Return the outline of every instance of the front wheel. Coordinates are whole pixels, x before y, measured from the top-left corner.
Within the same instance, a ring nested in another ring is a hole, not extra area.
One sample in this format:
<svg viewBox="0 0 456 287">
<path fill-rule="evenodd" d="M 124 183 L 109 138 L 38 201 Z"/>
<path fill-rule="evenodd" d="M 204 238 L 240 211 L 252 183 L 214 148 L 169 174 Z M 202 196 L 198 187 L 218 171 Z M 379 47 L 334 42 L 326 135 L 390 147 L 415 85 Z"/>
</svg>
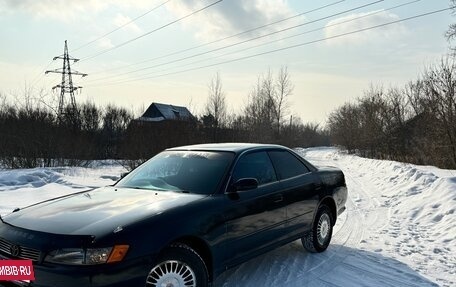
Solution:
<svg viewBox="0 0 456 287">
<path fill-rule="evenodd" d="M 205 264 L 203 260 L 193 249 L 186 245 L 182 244 L 174 244 L 163 251 L 156 264 L 151 270 L 148 275 L 146 283 L 146 287 L 160 287 L 164 286 L 169 287 L 204 287 L 208 286 L 208 272 Z"/>
<path fill-rule="evenodd" d="M 307 251 L 315 253 L 325 251 L 329 245 L 332 235 L 333 225 L 333 221 L 331 212 L 328 206 L 323 205 L 318 208 L 317 212 L 312 229 L 312 230 L 302 237 L 301 240 L 304 247 Z"/>
</svg>

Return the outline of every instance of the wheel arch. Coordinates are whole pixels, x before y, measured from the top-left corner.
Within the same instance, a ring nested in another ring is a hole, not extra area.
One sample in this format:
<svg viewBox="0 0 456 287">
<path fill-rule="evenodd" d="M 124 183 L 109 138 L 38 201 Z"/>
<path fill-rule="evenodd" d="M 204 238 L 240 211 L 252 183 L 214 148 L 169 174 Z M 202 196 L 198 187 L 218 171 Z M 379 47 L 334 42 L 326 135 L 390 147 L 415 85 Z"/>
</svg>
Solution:
<svg viewBox="0 0 456 287">
<path fill-rule="evenodd" d="M 316 211 L 321 205 L 325 205 L 328 206 L 330 210 L 333 217 L 333 226 L 334 226 L 337 220 L 337 210 L 335 202 L 333 198 L 329 196 L 327 196 L 322 199 L 318 205 Z M 315 213 L 316 215 L 316 212 Z"/>
<path fill-rule="evenodd" d="M 210 281 L 214 280 L 213 275 L 213 262 L 212 253 L 210 248 L 208 244 L 202 239 L 198 237 L 194 236 L 183 236 L 174 240 L 170 245 L 176 244 L 180 243 L 186 245 L 194 250 L 203 260 L 206 266 Z"/>
</svg>

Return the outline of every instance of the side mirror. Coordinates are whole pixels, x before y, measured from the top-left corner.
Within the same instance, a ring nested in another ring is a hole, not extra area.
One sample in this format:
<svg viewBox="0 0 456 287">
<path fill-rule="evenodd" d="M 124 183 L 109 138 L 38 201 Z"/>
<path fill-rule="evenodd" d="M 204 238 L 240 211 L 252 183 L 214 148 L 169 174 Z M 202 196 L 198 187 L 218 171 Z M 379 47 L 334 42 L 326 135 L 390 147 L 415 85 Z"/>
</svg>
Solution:
<svg viewBox="0 0 456 287">
<path fill-rule="evenodd" d="M 259 184 L 256 178 L 242 178 L 238 180 L 233 184 L 234 191 L 239 191 L 255 189 L 257 188 Z"/>
</svg>

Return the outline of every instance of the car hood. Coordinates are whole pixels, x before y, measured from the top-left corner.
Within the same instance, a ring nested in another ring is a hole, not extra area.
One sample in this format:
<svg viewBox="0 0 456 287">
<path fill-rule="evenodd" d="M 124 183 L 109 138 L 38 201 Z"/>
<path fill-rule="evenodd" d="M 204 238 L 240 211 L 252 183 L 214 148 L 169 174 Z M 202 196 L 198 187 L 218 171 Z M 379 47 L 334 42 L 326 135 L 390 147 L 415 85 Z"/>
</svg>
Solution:
<svg viewBox="0 0 456 287">
<path fill-rule="evenodd" d="M 111 232 L 118 227 L 124 227 L 139 220 L 161 213 L 169 209 L 185 205 L 193 201 L 206 197 L 206 195 L 190 194 L 167 191 L 159 191 L 109 187 L 105 187 L 90 191 L 54 199 L 30 206 L 1 218 L 5 223 L 18 227 L 32 230 L 57 234 L 78 235 L 87 235 L 100 236 Z"/>
</svg>

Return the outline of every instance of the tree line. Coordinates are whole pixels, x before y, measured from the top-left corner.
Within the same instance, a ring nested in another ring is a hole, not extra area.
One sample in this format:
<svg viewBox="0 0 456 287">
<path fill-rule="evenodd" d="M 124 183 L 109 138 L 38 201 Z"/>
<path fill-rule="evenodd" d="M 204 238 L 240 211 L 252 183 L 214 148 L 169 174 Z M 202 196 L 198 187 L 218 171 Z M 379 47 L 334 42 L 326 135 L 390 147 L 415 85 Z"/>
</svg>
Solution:
<svg viewBox="0 0 456 287">
<path fill-rule="evenodd" d="M 59 119 L 54 111 L 41 103 L 29 98 L 24 101 L 28 104 L 8 103 L 4 97 L 0 104 L 0 166 L 11 168 L 28 168 L 46 166 L 85 165 L 96 159 L 117 158 L 119 153 L 121 138 L 133 116 L 125 109 L 109 105 L 104 108 L 100 108 L 91 103 L 80 104 L 75 112 L 69 105 Z"/>
<path fill-rule="evenodd" d="M 351 103 L 347 103 L 331 112 L 325 129 L 314 123 L 304 123 L 297 117 L 292 115 L 288 108 L 290 95 L 294 92 L 290 74 L 285 67 L 274 73 L 269 71 L 259 77 L 248 94 L 246 102 L 238 114 L 229 112 L 220 74 L 216 74 L 208 85 L 208 97 L 203 114 L 190 121 L 143 122 L 133 120 L 139 116 L 124 108 L 111 105 L 100 107 L 92 103 L 81 103 L 75 111 L 69 105 L 60 119 L 49 105 L 27 93 L 13 103 L 0 94 L 0 166 L 11 168 L 27 168 L 43 166 L 86 165 L 93 160 L 117 159 L 131 169 L 166 148 L 182 145 L 215 142 L 242 142 L 275 143 L 291 147 L 306 147 L 336 144 L 363 156 L 394 160 L 452 168 L 456 167 L 456 64 L 453 57 L 447 57 L 437 64 L 427 68 L 417 80 L 409 82 L 406 86 L 385 88 L 381 86 L 371 86 L 362 97 Z"/>
<path fill-rule="evenodd" d="M 328 145 L 330 136 L 316 124 L 305 124 L 297 117 L 292 117 L 288 110 L 288 97 L 293 93 L 293 84 L 286 68 L 282 68 L 275 76 L 271 71 L 259 77 L 257 82 L 249 93 L 247 102 L 239 114 L 228 112 L 226 98 L 219 73 L 208 84 L 208 97 L 204 113 L 191 120 L 181 121 L 146 122 L 133 120 L 140 116 L 129 110 L 111 105 L 101 107 L 89 102 L 79 104 L 75 110 L 69 105 L 59 118 L 52 106 L 44 103 L 41 95 L 34 96 L 30 91 L 12 102 L 0 94 L 0 166 L 10 168 L 24 168 L 89 164 L 92 160 L 116 159 L 131 169 L 166 148 L 189 144 L 219 142 L 250 142 L 283 144 L 290 147 Z"/>
<path fill-rule="evenodd" d="M 449 168 L 456 168 L 456 64 L 453 57 L 446 57 L 438 63 L 427 68 L 417 80 L 409 82 L 405 87 L 393 87 L 386 89 L 382 87 L 372 87 L 365 92 L 363 97 L 352 103 L 346 103 L 331 113 L 328 120 L 328 127 L 333 143 L 345 147 L 348 151 L 357 153 L 363 156 L 396 160 L 419 164 L 432 165 Z"/>
</svg>

